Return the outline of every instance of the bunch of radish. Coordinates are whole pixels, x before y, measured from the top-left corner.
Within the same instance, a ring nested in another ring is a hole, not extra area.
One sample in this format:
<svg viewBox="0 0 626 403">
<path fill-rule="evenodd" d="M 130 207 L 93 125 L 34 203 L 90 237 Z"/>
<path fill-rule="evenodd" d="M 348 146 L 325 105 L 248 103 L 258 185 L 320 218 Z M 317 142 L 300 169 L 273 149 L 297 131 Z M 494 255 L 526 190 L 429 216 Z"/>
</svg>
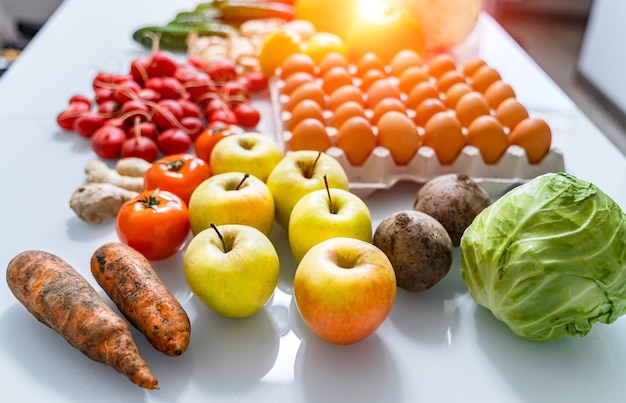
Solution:
<svg viewBox="0 0 626 403">
<path fill-rule="evenodd" d="M 103 159 L 113 159 L 129 157 L 139 157 L 151 162 L 157 159 L 160 154 L 168 155 L 187 152 L 191 149 L 196 138 L 210 125 L 218 123 L 240 126 L 244 128 L 254 128 L 260 121 L 259 111 L 252 105 L 250 94 L 267 88 L 267 79 L 260 73 L 252 72 L 242 76 L 237 73 L 236 62 L 224 59 L 209 64 L 198 58 L 191 57 L 182 62 L 177 62 L 173 56 L 163 51 L 157 51 L 133 60 L 127 74 L 99 72 L 92 81 L 93 97 L 78 94 L 71 97 L 67 108 L 57 115 L 57 123 L 63 129 L 91 139 L 94 152 Z"/>
</svg>

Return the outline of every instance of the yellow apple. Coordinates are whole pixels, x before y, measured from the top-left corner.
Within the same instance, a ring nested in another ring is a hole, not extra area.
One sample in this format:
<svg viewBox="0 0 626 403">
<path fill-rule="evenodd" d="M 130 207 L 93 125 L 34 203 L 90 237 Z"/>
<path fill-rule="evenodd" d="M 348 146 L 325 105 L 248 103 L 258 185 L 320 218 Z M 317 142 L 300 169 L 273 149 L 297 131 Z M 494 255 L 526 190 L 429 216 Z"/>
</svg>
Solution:
<svg viewBox="0 0 626 403">
<path fill-rule="evenodd" d="M 397 289 L 394 269 L 386 255 L 371 243 L 352 238 L 339 237 L 326 240 L 314 246 L 306 253 L 296 269 L 294 280 L 294 296 L 297 308 L 304 322 L 311 331 L 323 340 L 335 344 L 352 344 L 364 339 L 377 330 L 387 317 L 394 303 Z"/>
<path fill-rule="evenodd" d="M 267 185 L 259 179 L 246 173 L 238 172 L 227 172 L 214 175 L 202 182 L 194 191 L 189 201 L 188 213 L 191 230 L 194 235 L 208 228 L 212 222 L 217 225 L 228 224 L 239 224 L 253 226 L 269 237 L 273 226 L 275 209 L 273 197 Z"/>
<path fill-rule="evenodd" d="M 328 187 L 349 190 L 349 183 L 347 175 L 344 169 L 336 159 L 328 154 L 322 152 L 307 150 L 289 152 L 275 167 L 270 174 L 266 182 L 274 198 L 275 208 L 275 219 L 284 229 L 288 229 L 291 211 L 301 197 L 315 190 L 326 188 L 324 176 L 327 176 Z"/>
<path fill-rule="evenodd" d="M 263 134 L 255 132 L 247 132 L 232 136 L 227 136 L 218 141 L 211 152 L 210 161 L 210 166 L 212 174 L 218 174 L 228 172 L 246 172 L 265 182 L 269 174 L 283 157 L 282 149 L 276 141 L 269 137 Z"/>
<path fill-rule="evenodd" d="M 255 228 L 244 225 L 231 224 L 229 225 L 213 226 L 197 234 L 189 243 L 183 257 L 183 266 L 185 278 L 193 293 L 207 306 L 222 316 L 234 318 L 248 317 L 262 309 L 273 293 L 277 284 L 279 275 L 279 260 L 276 250 L 268 237 Z"/>
<path fill-rule="evenodd" d="M 291 214 L 289 223 L 288 236 L 290 247 L 296 262 L 300 262 L 305 253 L 313 246 L 327 239 L 337 237 L 347 237 L 359 239 L 370 243 L 372 239 L 372 223 L 369 209 L 362 199 L 350 192 L 342 189 L 320 189 L 303 196 L 296 204 Z"/>
</svg>

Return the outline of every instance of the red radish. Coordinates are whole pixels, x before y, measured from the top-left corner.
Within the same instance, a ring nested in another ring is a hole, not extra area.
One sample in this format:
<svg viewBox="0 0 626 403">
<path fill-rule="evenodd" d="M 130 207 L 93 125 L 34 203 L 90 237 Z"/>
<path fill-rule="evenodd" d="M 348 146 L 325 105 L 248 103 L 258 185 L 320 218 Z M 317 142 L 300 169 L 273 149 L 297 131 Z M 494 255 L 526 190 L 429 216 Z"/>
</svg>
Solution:
<svg viewBox="0 0 626 403">
<path fill-rule="evenodd" d="M 140 57 L 132 61 L 130 67 L 130 74 L 136 82 L 141 84 L 146 82 L 149 78 L 147 71 L 148 66 L 151 61 L 150 57 L 144 56 L 146 57 Z"/>
<path fill-rule="evenodd" d="M 208 73 L 212 80 L 218 83 L 224 83 L 235 80 L 237 77 L 237 67 L 236 63 L 232 60 L 228 59 L 220 59 L 209 64 L 206 68 L 206 72 Z"/>
<path fill-rule="evenodd" d="M 268 79 L 265 75 L 260 72 L 249 72 L 245 77 L 248 83 L 248 88 L 253 92 L 265 90 L 268 86 Z"/>
<path fill-rule="evenodd" d="M 107 118 L 113 117 L 117 115 L 120 109 L 120 105 L 117 101 L 111 100 L 107 101 L 105 101 L 98 105 L 98 113 L 104 117 Z"/>
<path fill-rule="evenodd" d="M 102 116 L 95 113 L 87 113 L 77 118 L 74 125 L 74 129 L 77 133 L 83 137 L 87 138 L 91 138 L 95 132 L 97 130 L 105 124 L 105 120 Z"/>
<path fill-rule="evenodd" d="M 224 110 L 229 110 L 230 108 L 228 104 L 222 99 L 218 97 L 214 97 L 207 100 L 204 105 L 204 113 L 208 122 L 212 121 L 212 116 L 214 112 Z"/>
<path fill-rule="evenodd" d="M 185 130 L 190 137 L 193 142 L 205 128 L 204 122 L 198 117 L 188 116 L 181 119 L 181 124 Z"/>
<path fill-rule="evenodd" d="M 121 105 L 119 117 L 123 120 L 126 125 L 132 124 L 137 117 L 141 121 L 147 121 L 151 119 L 150 112 L 150 108 L 144 103 L 140 101 L 136 100 L 130 100 L 125 102 Z"/>
<path fill-rule="evenodd" d="M 95 97 L 94 99 L 97 104 L 101 104 L 106 101 L 113 101 L 115 97 L 115 91 L 111 88 L 98 88 L 95 92 Z"/>
<path fill-rule="evenodd" d="M 81 116 L 89 113 L 89 107 L 85 104 L 80 102 L 76 102 L 71 104 L 64 110 L 57 115 L 57 123 L 62 129 L 70 131 L 74 130 L 74 126 L 77 119 Z"/>
<path fill-rule="evenodd" d="M 179 129 L 173 128 L 164 131 L 158 136 L 157 143 L 158 147 L 164 154 L 168 155 L 189 152 L 192 143 L 190 135 Z"/>
<path fill-rule="evenodd" d="M 236 125 L 241 125 L 237 118 L 236 114 L 230 109 L 226 109 L 224 110 L 218 110 L 212 113 L 211 117 L 209 122 L 219 122 Z"/>
<path fill-rule="evenodd" d="M 181 105 L 183 113 L 182 114 L 183 117 L 190 117 L 201 118 L 201 111 L 198 105 L 195 103 L 187 99 L 179 99 L 178 102 Z"/>
<path fill-rule="evenodd" d="M 121 104 L 138 97 L 138 93 L 140 92 L 142 88 L 139 83 L 131 80 L 128 80 L 123 82 L 119 83 L 115 89 L 115 100 Z"/>
<path fill-rule="evenodd" d="M 161 85 L 160 94 L 162 99 L 180 99 L 183 95 L 185 93 L 185 89 L 181 83 L 177 79 L 173 77 L 163 77 L 161 81 Z"/>
<path fill-rule="evenodd" d="M 160 129 L 166 129 L 179 126 L 183 113 L 183 108 L 177 101 L 169 99 L 165 99 L 159 101 L 152 109 L 152 122 Z"/>
<path fill-rule="evenodd" d="M 127 137 L 132 137 L 138 132 L 142 136 L 150 138 L 155 141 L 156 141 L 158 135 L 158 131 L 156 127 L 153 123 L 147 121 L 143 121 L 128 127 L 127 132 Z"/>
<path fill-rule="evenodd" d="M 189 56 L 187 60 L 188 64 L 192 66 L 198 70 L 203 71 L 207 68 L 207 65 L 206 60 L 198 56 Z"/>
<path fill-rule="evenodd" d="M 105 124 L 92 135 L 92 147 L 95 153 L 100 157 L 106 159 L 115 159 L 120 157 L 122 145 L 127 139 L 125 132 L 121 129 L 117 127 Z"/>
<path fill-rule="evenodd" d="M 75 103 L 83 103 L 87 105 L 88 109 L 90 109 L 92 105 L 92 101 L 85 96 L 81 95 L 75 95 L 70 98 L 69 103 L 71 105 Z"/>
<path fill-rule="evenodd" d="M 153 162 L 158 156 L 158 147 L 154 140 L 148 137 L 141 136 L 139 129 L 137 127 L 133 136 L 125 140 L 121 147 L 120 158 L 135 157 L 141 158 L 149 162 Z M 139 126 L 139 120 L 135 121 L 135 126 Z"/>
<path fill-rule="evenodd" d="M 174 75 L 177 69 L 177 65 L 175 61 L 169 55 L 162 51 L 156 51 L 151 54 L 150 61 L 146 68 L 146 71 L 149 77 L 170 77 Z"/>
<path fill-rule="evenodd" d="M 236 116 L 238 123 L 242 126 L 248 128 L 256 127 L 260 120 L 260 113 L 255 107 L 248 103 L 241 103 L 234 107 L 233 111 Z"/>
<path fill-rule="evenodd" d="M 141 100 L 148 102 L 157 102 L 161 99 L 161 95 L 156 91 L 152 89 L 148 88 L 142 88 L 137 95 L 138 95 Z"/>
</svg>

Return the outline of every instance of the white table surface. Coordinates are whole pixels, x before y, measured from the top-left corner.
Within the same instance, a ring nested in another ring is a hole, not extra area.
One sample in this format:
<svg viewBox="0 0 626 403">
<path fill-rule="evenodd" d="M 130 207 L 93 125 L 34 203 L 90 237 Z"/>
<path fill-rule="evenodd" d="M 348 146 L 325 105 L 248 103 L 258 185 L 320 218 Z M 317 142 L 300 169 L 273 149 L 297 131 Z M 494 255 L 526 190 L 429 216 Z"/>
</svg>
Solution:
<svg viewBox="0 0 626 403">
<path fill-rule="evenodd" d="M 472 301 L 459 275 L 459 253 L 456 249 L 453 268 L 445 279 L 429 291 L 414 294 L 399 290 L 395 306 L 385 323 L 370 337 L 352 346 L 335 346 L 320 341 L 305 328 L 291 299 L 291 281 L 295 270 L 282 229 L 271 234 L 281 257 L 281 278 L 272 302 L 258 314 L 243 320 L 228 320 L 209 311 L 192 297 L 181 273 L 182 255 L 154 264 L 163 280 L 182 302 L 192 321 L 191 347 L 182 357 L 172 358 L 158 354 L 140 334 L 134 333 L 140 351 L 160 381 L 160 391 L 144 391 L 110 368 L 90 360 L 28 314 L 10 292 L 4 281 L 0 287 L 0 400 L 10 402 L 85 402 L 141 401 L 150 402 L 329 402 L 338 401 L 385 402 L 622 402 L 626 393 L 623 375 L 626 371 L 626 320 L 622 319 L 611 325 L 598 325 L 585 337 L 540 344 L 522 340 Z M 91 226 L 80 221 L 69 207 L 69 197 L 84 180 L 84 165 L 94 157 L 88 142 L 73 134 L 60 132 L 54 119 L 75 93 L 91 94 L 90 85 L 97 70 L 126 72 L 131 59 L 145 52 L 129 36 L 138 26 L 167 23 L 177 12 L 192 9 L 194 1 L 141 0 L 96 2 L 85 0 L 66 0 L 0 82 L 1 181 L 2 241 L 0 260 L 6 265 L 13 256 L 26 249 L 41 249 L 61 256 L 92 281 L 88 266 L 91 253 L 102 244 L 116 239 L 112 222 Z M 462 58 L 477 55 L 498 69 L 533 116 L 544 117 L 555 131 L 554 144 L 563 151 L 567 171 L 599 186 L 622 206 L 626 206 L 626 159 L 492 19 L 484 14 Z M 405 183 L 367 198 L 375 226 L 389 213 L 411 207 L 416 188 Z"/>
</svg>

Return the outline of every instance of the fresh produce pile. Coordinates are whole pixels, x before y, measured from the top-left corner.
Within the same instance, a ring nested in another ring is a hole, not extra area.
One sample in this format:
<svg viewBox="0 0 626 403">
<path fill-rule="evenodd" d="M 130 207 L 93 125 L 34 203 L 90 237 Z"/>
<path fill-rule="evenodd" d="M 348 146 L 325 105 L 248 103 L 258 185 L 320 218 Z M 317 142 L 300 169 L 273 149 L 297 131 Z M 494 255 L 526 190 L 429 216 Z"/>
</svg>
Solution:
<svg viewBox="0 0 626 403">
<path fill-rule="evenodd" d="M 276 290 L 283 260 L 271 238 L 276 225 L 285 231 L 296 267 L 292 292 L 299 315 L 312 333 L 331 344 L 355 344 L 375 332 L 390 314 L 398 288 L 418 293 L 436 286 L 451 270 L 455 247 L 460 248 L 462 274 L 471 296 L 523 338 L 540 341 L 587 333 L 594 322 L 611 323 L 626 312 L 626 218 L 620 207 L 594 186 L 565 173 L 540 175 L 494 201 L 457 160 L 468 154 L 495 168 L 516 146 L 529 166 L 540 166 L 552 153 L 552 133 L 545 121 L 531 117 L 496 69 L 479 58 L 461 66 L 445 52 L 427 58 L 419 51 L 431 41 L 386 55 L 356 49 L 347 38 L 374 26 L 351 25 L 342 32 L 325 32 L 309 6 L 331 2 L 237 0 L 203 3 L 194 11 L 180 14 L 166 27 L 144 27 L 133 34 L 137 41 L 151 48 L 150 53 L 133 61 L 125 73 L 100 72 L 93 81 L 94 96 L 76 94 L 56 119 L 60 128 L 90 139 L 96 158 L 85 166 L 86 179 L 70 198 L 69 206 L 86 225 L 114 224 L 116 237 L 95 250 L 89 263 L 93 277 L 126 320 L 110 309 L 86 279 L 59 257 L 42 251 L 23 251 L 7 264 L 7 282 L 14 295 L 35 317 L 93 360 L 109 365 L 143 388 L 158 389 L 158 382 L 140 355 L 126 321 L 139 330 L 161 354 L 181 356 L 190 344 L 191 324 L 183 307 L 161 281 L 150 264 L 181 254 L 184 277 L 192 294 L 208 308 L 225 317 L 244 319 L 264 308 Z M 390 172 L 370 162 L 383 157 L 397 170 L 429 152 L 443 170 L 430 170 L 415 188 L 415 202 L 383 218 L 375 228 L 367 202 L 352 190 L 353 180 L 367 181 L 372 172 L 383 183 Z M 282 140 L 256 130 L 262 117 L 251 101 L 255 92 L 275 104 Z M 420 24 L 405 11 L 384 21 L 403 21 L 413 30 Z M 188 51 L 183 61 L 159 47 Z M 339 15 L 355 2 L 347 1 L 336 10 Z M 296 19 L 308 13 L 310 21 Z"/>
</svg>

